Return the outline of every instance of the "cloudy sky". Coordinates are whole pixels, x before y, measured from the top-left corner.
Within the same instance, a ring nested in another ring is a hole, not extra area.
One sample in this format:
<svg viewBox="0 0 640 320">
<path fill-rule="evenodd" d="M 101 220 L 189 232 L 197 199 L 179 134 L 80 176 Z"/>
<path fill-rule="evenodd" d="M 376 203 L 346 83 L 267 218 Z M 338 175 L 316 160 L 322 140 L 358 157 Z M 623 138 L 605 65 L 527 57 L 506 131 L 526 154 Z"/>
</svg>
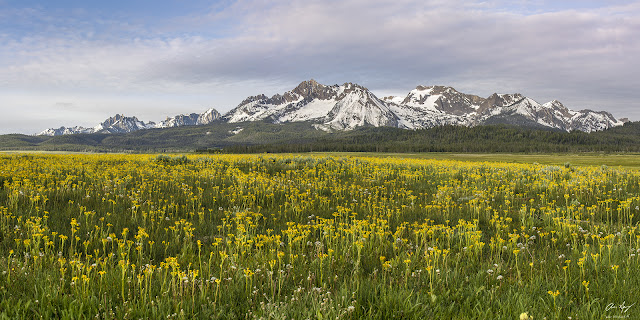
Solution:
<svg viewBox="0 0 640 320">
<path fill-rule="evenodd" d="M 572 109 L 606 110 L 617 116 L 640 121 L 640 2 L 623 0 L 569 0 L 470 1 L 458 0 L 237 0 L 208 1 L 200 0 L 122 0 L 98 1 L 73 0 L 0 0 L 0 133 L 36 133 L 46 128 L 77 125 L 92 126 L 117 113 L 154 121 L 180 113 L 202 112 L 211 106 L 225 113 L 249 95 L 282 93 L 311 78 L 325 84 L 357 83 L 367 87 L 379 96 L 406 94 L 418 85 L 448 85 L 466 93 L 488 96 L 492 93 L 521 93 L 543 103 L 556 98 Z"/>
</svg>

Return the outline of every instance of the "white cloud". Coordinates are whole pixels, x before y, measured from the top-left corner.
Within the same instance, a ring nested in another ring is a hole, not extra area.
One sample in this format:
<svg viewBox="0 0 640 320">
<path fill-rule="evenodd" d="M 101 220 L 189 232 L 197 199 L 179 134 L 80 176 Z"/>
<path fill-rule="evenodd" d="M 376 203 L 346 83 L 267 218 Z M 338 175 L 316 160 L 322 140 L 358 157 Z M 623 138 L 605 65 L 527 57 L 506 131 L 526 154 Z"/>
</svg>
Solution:
<svg viewBox="0 0 640 320">
<path fill-rule="evenodd" d="M 176 103 L 176 112 L 188 112 L 186 104 L 195 103 L 222 106 L 222 111 L 227 110 L 247 96 L 262 93 L 270 94 L 290 89 L 298 82 L 312 77 L 324 83 L 358 82 L 375 90 L 395 90 L 405 93 L 418 84 L 445 84 L 473 94 L 488 95 L 493 92 L 521 92 L 541 101 L 557 98 L 572 108 L 607 109 L 617 115 L 640 119 L 640 111 L 629 110 L 628 105 L 639 100 L 637 76 L 640 66 L 636 57 L 640 55 L 640 4 L 611 0 L 606 7 L 593 1 L 578 6 L 550 8 L 548 2 L 536 1 L 507 2 L 501 1 L 415 1 L 411 0 L 279 1 L 242 0 L 210 8 L 211 12 L 173 19 L 155 32 L 146 27 L 108 19 L 98 27 L 82 19 L 82 12 L 73 17 L 70 28 L 64 29 L 65 23 L 54 21 L 54 32 L 38 32 L 32 35 L 0 34 L 0 87 L 18 92 L 79 92 L 87 96 L 86 108 L 91 108 L 91 94 L 131 106 L 131 114 L 147 113 L 157 96 L 172 96 L 168 100 Z M 38 26 L 46 25 L 52 18 L 37 10 L 27 13 L 39 19 Z M 114 30 L 114 36 L 105 35 L 105 30 Z M 62 100 L 42 104 L 51 106 Z M 0 97 L 0 109 L 6 106 Z M 131 105 L 123 101 L 138 101 Z"/>
</svg>

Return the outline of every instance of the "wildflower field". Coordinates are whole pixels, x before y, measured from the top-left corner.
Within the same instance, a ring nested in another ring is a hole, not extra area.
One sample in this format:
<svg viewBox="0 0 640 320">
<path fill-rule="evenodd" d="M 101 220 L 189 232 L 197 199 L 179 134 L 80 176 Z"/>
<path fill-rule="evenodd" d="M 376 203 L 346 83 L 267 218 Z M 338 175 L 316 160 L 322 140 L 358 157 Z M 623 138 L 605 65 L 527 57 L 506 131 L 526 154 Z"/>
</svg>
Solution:
<svg viewBox="0 0 640 320">
<path fill-rule="evenodd" d="M 557 166 L 396 158 L 281 155 L 168 156 L 144 155 L 46 155 L 0 154 L 0 318 L 123 319 L 361 319 L 511 319 L 526 318 L 569 319 L 640 318 L 640 240 L 640 172 L 622 168 Z"/>
</svg>

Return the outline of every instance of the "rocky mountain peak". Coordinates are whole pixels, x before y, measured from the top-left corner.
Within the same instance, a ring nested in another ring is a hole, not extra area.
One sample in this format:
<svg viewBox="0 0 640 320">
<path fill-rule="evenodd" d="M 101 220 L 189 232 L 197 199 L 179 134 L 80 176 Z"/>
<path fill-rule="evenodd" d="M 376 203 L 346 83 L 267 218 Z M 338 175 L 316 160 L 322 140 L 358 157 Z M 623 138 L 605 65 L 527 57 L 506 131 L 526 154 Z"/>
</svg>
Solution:
<svg viewBox="0 0 640 320">
<path fill-rule="evenodd" d="M 258 94 L 260 95 L 250 96 L 248 97 L 239 104 L 241 105 L 248 104 L 252 102 L 269 99 L 268 98 L 267 96 L 263 94 Z"/>
<path fill-rule="evenodd" d="M 203 113 L 199 115 L 197 121 L 196 125 L 208 124 L 221 118 L 222 115 L 215 109 L 214 108 L 210 108 Z"/>
<path fill-rule="evenodd" d="M 434 86 L 427 87 L 431 90 L 431 94 L 459 94 L 459 92 L 455 89 L 454 88 L 449 86 L 436 85 Z"/>
<path fill-rule="evenodd" d="M 104 127 L 108 127 L 125 118 L 125 116 L 120 114 L 116 114 L 116 115 L 107 119 L 103 122 L 100 124 L 104 126 Z M 136 119 L 137 121 L 137 118 Z"/>
<path fill-rule="evenodd" d="M 548 105 L 560 107 L 564 107 L 564 106 L 560 101 L 553 99 L 555 100 L 553 100 L 547 103 L 550 104 Z"/>
<path fill-rule="evenodd" d="M 317 82 L 313 79 L 301 82 L 298 86 L 291 91 L 291 92 L 299 95 L 308 100 L 318 99 L 325 100 L 331 99 L 335 95 L 335 91 L 333 87 L 323 85 Z M 290 100 L 286 102 L 291 102 Z"/>
<path fill-rule="evenodd" d="M 507 107 L 516 103 L 526 98 L 519 93 L 511 94 L 503 94 L 493 93 L 492 95 L 485 99 L 479 106 L 478 112 L 482 113 L 495 108 L 503 107 Z"/>
</svg>

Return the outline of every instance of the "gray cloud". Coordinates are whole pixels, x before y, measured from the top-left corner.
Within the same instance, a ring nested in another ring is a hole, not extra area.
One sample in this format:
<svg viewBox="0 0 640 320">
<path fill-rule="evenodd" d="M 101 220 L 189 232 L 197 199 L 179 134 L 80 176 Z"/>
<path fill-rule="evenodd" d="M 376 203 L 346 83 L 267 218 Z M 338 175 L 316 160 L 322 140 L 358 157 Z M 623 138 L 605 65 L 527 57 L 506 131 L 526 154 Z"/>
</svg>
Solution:
<svg viewBox="0 0 640 320">
<path fill-rule="evenodd" d="M 557 98 L 574 109 L 588 108 L 612 111 L 618 117 L 627 116 L 640 121 L 638 81 L 640 46 L 640 3 L 616 1 L 606 2 L 586 1 L 552 10 L 542 1 L 521 1 L 517 3 L 501 1 L 416 1 L 412 0 L 276 1 L 241 0 L 212 8 L 210 12 L 187 17 L 177 17 L 162 28 L 162 33 L 149 32 L 149 36 L 141 37 L 141 26 L 131 26 L 131 37 L 114 40 L 73 29 L 60 36 L 41 35 L 12 38 L 0 37 L 0 85 L 6 88 L 91 92 L 117 96 L 131 106 L 131 114 L 150 112 L 155 93 L 173 96 L 171 100 L 214 105 L 225 111 L 241 101 L 245 96 L 261 93 L 271 94 L 290 89 L 300 81 L 312 78 L 325 83 L 358 82 L 377 92 L 404 94 L 418 84 L 440 84 L 451 85 L 462 91 L 486 96 L 494 92 L 520 92 L 542 102 Z M 186 103 L 176 107 L 176 113 L 192 107 Z"/>
<path fill-rule="evenodd" d="M 453 86 L 459 83 L 481 94 L 489 94 L 492 90 L 527 91 L 543 99 L 557 98 L 544 93 L 562 94 L 559 99 L 595 101 L 615 109 L 617 102 L 611 101 L 613 94 L 631 96 L 635 94 L 635 74 L 638 70 L 637 58 L 640 48 L 637 38 L 640 33 L 637 4 L 577 11 L 571 10 L 526 15 L 504 11 L 488 11 L 480 6 L 454 1 L 432 1 L 428 2 L 400 1 L 391 5 L 386 1 L 301 1 L 261 6 L 249 1 L 240 2 L 230 9 L 233 13 L 244 12 L 240 33 L 235 38 L 199 42 L 184 51 L 198 54 L 176 54 L 166 58 L 149 76 L 153 78 L 164 75 L 177 81 L 205 81 L 217 79 L 285 79 L 292 83 L 311 75 L 329 81 L 359 81 L 373 89 L 411 87 L 417 84 L 446 81 Z"/>
<path fill-rule="evenodd" d="M 80 107 L 70 102 L 57 102 L 54 104 L 54 108 L 56 109 L 65 110 L 72 110 L 77 109 Z"/>
</svg>

